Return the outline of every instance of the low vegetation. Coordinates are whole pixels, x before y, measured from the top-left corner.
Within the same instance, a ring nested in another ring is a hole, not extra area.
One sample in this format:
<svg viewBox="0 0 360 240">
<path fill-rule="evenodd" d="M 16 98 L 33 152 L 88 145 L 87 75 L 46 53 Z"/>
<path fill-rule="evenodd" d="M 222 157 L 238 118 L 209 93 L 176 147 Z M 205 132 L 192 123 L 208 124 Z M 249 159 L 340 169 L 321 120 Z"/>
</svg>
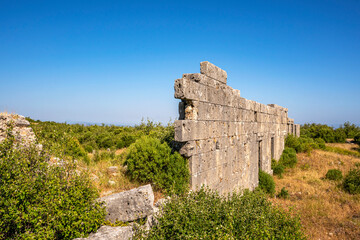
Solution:
<svg viewBox="0 0 360 240">
<path fill-rule="evenodd" d="M 49 155 L 45 152 L 39 152 L 35 148 L 23 149 L 18 149 L 13 147 L 14 139 L 11 135 L 7 139 L 0 144 L 0 239 L 72 239 L 78 237 L 82 237 L 93 231 L 97 230 L 103 221 L 105 215 L 105 211 L 102 205 L 95 201 L 98 196 L 97 190 L 92 186 L 91 182 L 86 174 L 76 172 L 75 165 L 64 160 L 61 164 L 50 164 Z"/>
<path fill-rule="evenodd" d="M 125 162 L 125 166 L 127 166 L 127 172 L 131 179 L 144 183 L 151 183 L 156 187 L 168 192 L 183 193 L 188 190 L 189 178 L 190 175 L 187 160 L 182 157 L 178 152 L 172 152 L 171 148 L 165 143 L 161 143 L 158 139 L 147 136 L 143 136 L 128 148 Z"/>
<path fill-rule="evenodd" d="M 260 191 L 250 192 L 246 190 L 243 194 L 235 193 L 226 197 L 218 195 L 217 193 L 206 189 L 201 189 L 200 191 L 192 192 L 187 195 L 173 197 L 171 201 L 165 205 L 163 214 L 158 218 L 159 224 L 152 228 L 145 236 L 143 232 L 138 234 L 135 239 L 306 239 L 302 231 L 299 217 L 292 211 L 288 212 L 268 201 L 266 195 Z"/>
<path fill-rule="evenodd" d="M 348 122 L 346 122 L 338 128 L 336 129 L 330 126 L 322 124 L 305 124 L 301 126 L 301 136 L 308 137 L 314 139 L 320 138 L 322 139 L 327 143 L 344 143 L 348 137 L 349 138 L 352 139 L 360 135 L 360 127 L 355 125 Z"/>
<path fill-rule="evenodd" d="M 331 143 L 344 141 L 352 136 L 355 142 L 360 142 L 360 128 L 347 122 L 337 129 L 324 125 L 314 124 L 305 124 L 301 130 L 301 137 L 287 136 L 284 152 L 278 161 L 272 160 L 273 177 L 261 171 L 259 173 L 259 187 L 255 192 L 234 193 L 226 197 L 220 196 L 215 192 L 205 189 L 187 194 L 189 178 L 187 161 L 171 149 L 174 133 L 173 125 L 164 126 L 149 121 L 133 127 L 73 125 L 62 123 L 31 121 L 31 125 L 44 150 L 39 154 L 34 150 L 17 150 L 7 141 L 0 145 L 0 239 L 29 239 L 33 238 L 56 239 L 70 239 L 83 236 L 96 229 L 103 223 L 104 208 L 94 200 L 98 196 L 95 186 L 104 195 L 133 188 L 145 183 L 151 183 L 155 188 L 155 200 L 165 194 L 171 194 L 171 201 L 164 207 L 164 213 L 158 219 L 160 223 L 147 234 L 139 233 L 135 238 L 161 239 L 304 239 L 306 234 L 310 239 L 324 238 L 324 234 L 342 239 L 359 239 L 360 185 L 360 151 L 357 144 Z M 294 214 L 293 207 L 300 215 Z M 342 172 L 345 176 L 341 182 Z"/>
<path fill-rule="evenodd" d="M 350 169 L 350 170 L 346 175 L 343 182 L 343 186 L 346 191 L 351 194 L 359 194 L 360 192 L 360 168 L 358 167 Z"/>
<path fill-rule="evenodd" d="M 325 176 L 326 179 L 335 181 L 342 180 L 343 176 L 341 171 L 337 169 L 329 169 Z"/>
<path fill-rule="evenodd" d="M 297 153 L 298 163 L 294 168 L 287 169 L 281 176 L 274 176 L 276 187 L 276 192 L 281 193 L 284 187 L 288 193 L 288 198 L 281 198 L 278 193 L 276 198 L 271 198 L 270 201 L 286 208 L 295 208 L 299 213 L 301 217 L 301 222 L 305 232 L 309 239 L 360 239 L 359 221 L 360 203 L 360 194 L 350 194 L 344 187 L 344 183 L 347 175 L 351 174 L 350 181 L 354 186 L 360 186 L 360 182 L 357 182 L 357 177 L 358 172 L 354 170 L 360 166 L 360 158 L 350 155 L 346 155 L 315 148 L 310 154 L 306 153 Z M 326 179 L 327 172 L 333 169 L 341 171 L 344 175 L 343 180 L 330 181 Z M 349 143 L 338 143 L 336 146 L 345 150 L 350 149 L 354 152 L 358 152 L 359 146 Z"/>
<path fill-rule="evenodd" d="M 128 126 L 100 125 L 102 126 L 94 125 L 88 126 L 77 124 L 73 124 L 37 121 L 27 118 L 29 120 L 38 140 L 44 147 L 44 148 L 49 150 L 55 155 L 63 154 L 78 159 L 83 160 L 89 164 L 92 159 L 88 157 L 88 153 L 98 154 L 103 150 L 109 150 L 114 151 L 117 149 L 127 148 L 138 139 L 145 135 L 155 138 L 170 145 L 173 140 L 174 134 L 174 128 L 170 123 L 166 126 L 164 126 L 159 123 L 155 123 L 149 120 L 133 127 Z"/>
<path fill-rule="evenodd" d="M 259 172 L 259 188 L 263 190 L 266 193 L 270 194 L 271 196 L 274 195 L 275 191 L 275 183 L 273 177 L 269 174 L 261 170 Z"/>
</svg>

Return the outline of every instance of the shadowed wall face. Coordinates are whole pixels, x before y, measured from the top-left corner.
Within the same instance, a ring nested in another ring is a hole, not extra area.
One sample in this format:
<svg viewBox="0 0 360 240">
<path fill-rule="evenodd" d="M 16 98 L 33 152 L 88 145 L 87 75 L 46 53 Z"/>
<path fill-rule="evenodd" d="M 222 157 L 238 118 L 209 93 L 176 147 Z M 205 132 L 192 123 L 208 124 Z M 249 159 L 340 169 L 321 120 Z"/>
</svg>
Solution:
<svg viewBox="0 0 360 240">
<path fill-rule="evenodd" d="M 240 91 L 227 86 L 227 73 L 223 70 L 208 62 L 200 62 L 200 73 L 190 74 L 183 74 L 183 78 L 175 80 L 175 98 L 180 99 L 179 108 L 179 120 L 175 121 L 175 139 L 178 143 L 180 153 L 189 160 L 191 176 L 191 187 L 194 191 L 204 185 L 223 193 L 227 193 L 237 189 L 254 189 L 258 184 L 258 175 L 259 169 L 272 174 L 271 165 L 271 158 L 279 159 L 284 147 L 284 141 L 287 134 L 300 135 L 300 126 L 295 124 L 293 119 L 288 118 L 288 109 L 272 104 L 266 105 L 240 97 Z"/>
</svg>

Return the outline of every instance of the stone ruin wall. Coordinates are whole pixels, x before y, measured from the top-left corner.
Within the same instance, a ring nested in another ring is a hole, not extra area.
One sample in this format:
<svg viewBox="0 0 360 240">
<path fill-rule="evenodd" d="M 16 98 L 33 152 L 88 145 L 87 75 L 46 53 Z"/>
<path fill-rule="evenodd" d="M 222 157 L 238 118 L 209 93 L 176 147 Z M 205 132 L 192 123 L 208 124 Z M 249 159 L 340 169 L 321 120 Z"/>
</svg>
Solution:
<svg viewBox="0 0 360 240">
<path fill-rule="evenodd" d="M 274 104 L 266 105 L 240 97 L 240 91 L 227 86 L 227 73 L 223 70 L 208 62 L 200 62 L 200 73 L 190 74 L 183 74 L 183 78 L 175 80 L 175 98 L 180 99 L 179 108 L 180 119 L 175 122 L 175 140 L 178 144 L 180 154 L 189 159 L 189 164 L 191 175 L 191 187 L 194 191 L 204 185 L 216 190 L 223 194 L 238 189 L 254 189 L 258 184 L 258 175 L 259 169 L 272 174 L 271 165 L 271 159 L 279 159 L 284 148 L 284 140 L 288 134 L 300 135 L 300 125 L 295 124 L 293 119 L 288 118 L 288 109 Z"/>
</svg>

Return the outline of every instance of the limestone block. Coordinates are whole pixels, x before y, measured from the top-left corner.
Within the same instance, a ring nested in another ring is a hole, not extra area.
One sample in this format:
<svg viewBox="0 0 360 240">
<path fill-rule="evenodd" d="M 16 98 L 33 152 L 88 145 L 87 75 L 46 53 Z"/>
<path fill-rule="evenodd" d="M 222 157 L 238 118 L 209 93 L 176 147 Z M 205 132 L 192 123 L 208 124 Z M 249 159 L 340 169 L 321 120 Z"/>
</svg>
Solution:
<svg viewBox="0 0 360 240">
<path fill-rule="evenodd" d="M 190 80 L 188 79 L 180 78 L 182 79 L 177 79 L 176 78 L 174 87 L 175 91 L 175 98 L 180 99 L 196 100 L 201 101 L 207 101 L 207 89 L 208 87 L 206 86 Z"/>
<path fill-rule="evenodd" d="M 86 238 L 77 238 L 73 240 L 127 240 L 132 239 L 133 234 L 134 234 L 132 226 L 126 226 L 122 227 L 120 226 L 116 227 L 108 226 L 104 225 L 106 226 L 101 226 L 97 231 L 96 233 L 92 233 Z"/>
<path fill-rule="evenodd" d="M 260 112 L 260 106 L 261 104 L 257 102 L 255 102 L 254 105 L 254 111 L 259 112 Z"/>
<path fill-rule="evenodd" d="M 175 136 L 175 141 L 180 142 L 184 142 L 192 140 L 206 139 L 209 138 L 210 129 L 211 122 L 207 121 L 182 120 L 177 120 L 174 122 Z"/>
<path fill-rule="evenodd" d="M 199 73 L 196 73 L 192 74 L 183 74 L 183 78 L 184 78 L 197 82 L 201 84 L 215 88 L 219 87 L 219 86 L 224 84 L 224 83 L 209 77 L 203 74 Z"/>
<path fill-rule="evenodd" d="M 205 75 L 226 84 L 227 80 L 227 74 L 225 71 L 209 62 L 205 61 L 200 63 L 200 72 Z"/>
<path fill-rule="evenodd" d="M 114 223 L 116 220 L 125 222 L 132 221 L 142 218 L 152 214 L 153 210 L 154 198 L 153 192 L 150 184 L 144 186 L 127 191 L 114 194 L 100 198 L 99 201 L 105 202 L 107 212 L 106 219 Z"/>
</svg>

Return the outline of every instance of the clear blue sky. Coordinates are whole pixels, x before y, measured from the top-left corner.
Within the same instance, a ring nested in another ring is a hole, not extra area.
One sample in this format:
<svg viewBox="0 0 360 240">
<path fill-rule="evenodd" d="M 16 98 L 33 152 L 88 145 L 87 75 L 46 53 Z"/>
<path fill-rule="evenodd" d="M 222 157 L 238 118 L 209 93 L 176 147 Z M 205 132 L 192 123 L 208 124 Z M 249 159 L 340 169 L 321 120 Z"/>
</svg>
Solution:
<svg viewBox="0 0 360 240">
<path fill-rule="evenodd" d="M 131 124 L 139 123 L 142 117 L 163 122 L 176 119 L 178 100 L 174 99 L 173 81 L 183 74 L 199 72 L 199 62 L 209 61 L 228 71 L 228 85 L 240 90 L 243 97 L 263 103 L 275 103 L 289 108 L 289 116 L 299 123 L 312 122 L 334 124 L 349 121 L 360 124 L 360 1 L 331 0 L 315 1 L 253 1 L 89 1 L 30 1 L 0 0 L 0 111 L 14 112 L 40 120 L 94 122 L 98 123 Z"/>
</svg>

